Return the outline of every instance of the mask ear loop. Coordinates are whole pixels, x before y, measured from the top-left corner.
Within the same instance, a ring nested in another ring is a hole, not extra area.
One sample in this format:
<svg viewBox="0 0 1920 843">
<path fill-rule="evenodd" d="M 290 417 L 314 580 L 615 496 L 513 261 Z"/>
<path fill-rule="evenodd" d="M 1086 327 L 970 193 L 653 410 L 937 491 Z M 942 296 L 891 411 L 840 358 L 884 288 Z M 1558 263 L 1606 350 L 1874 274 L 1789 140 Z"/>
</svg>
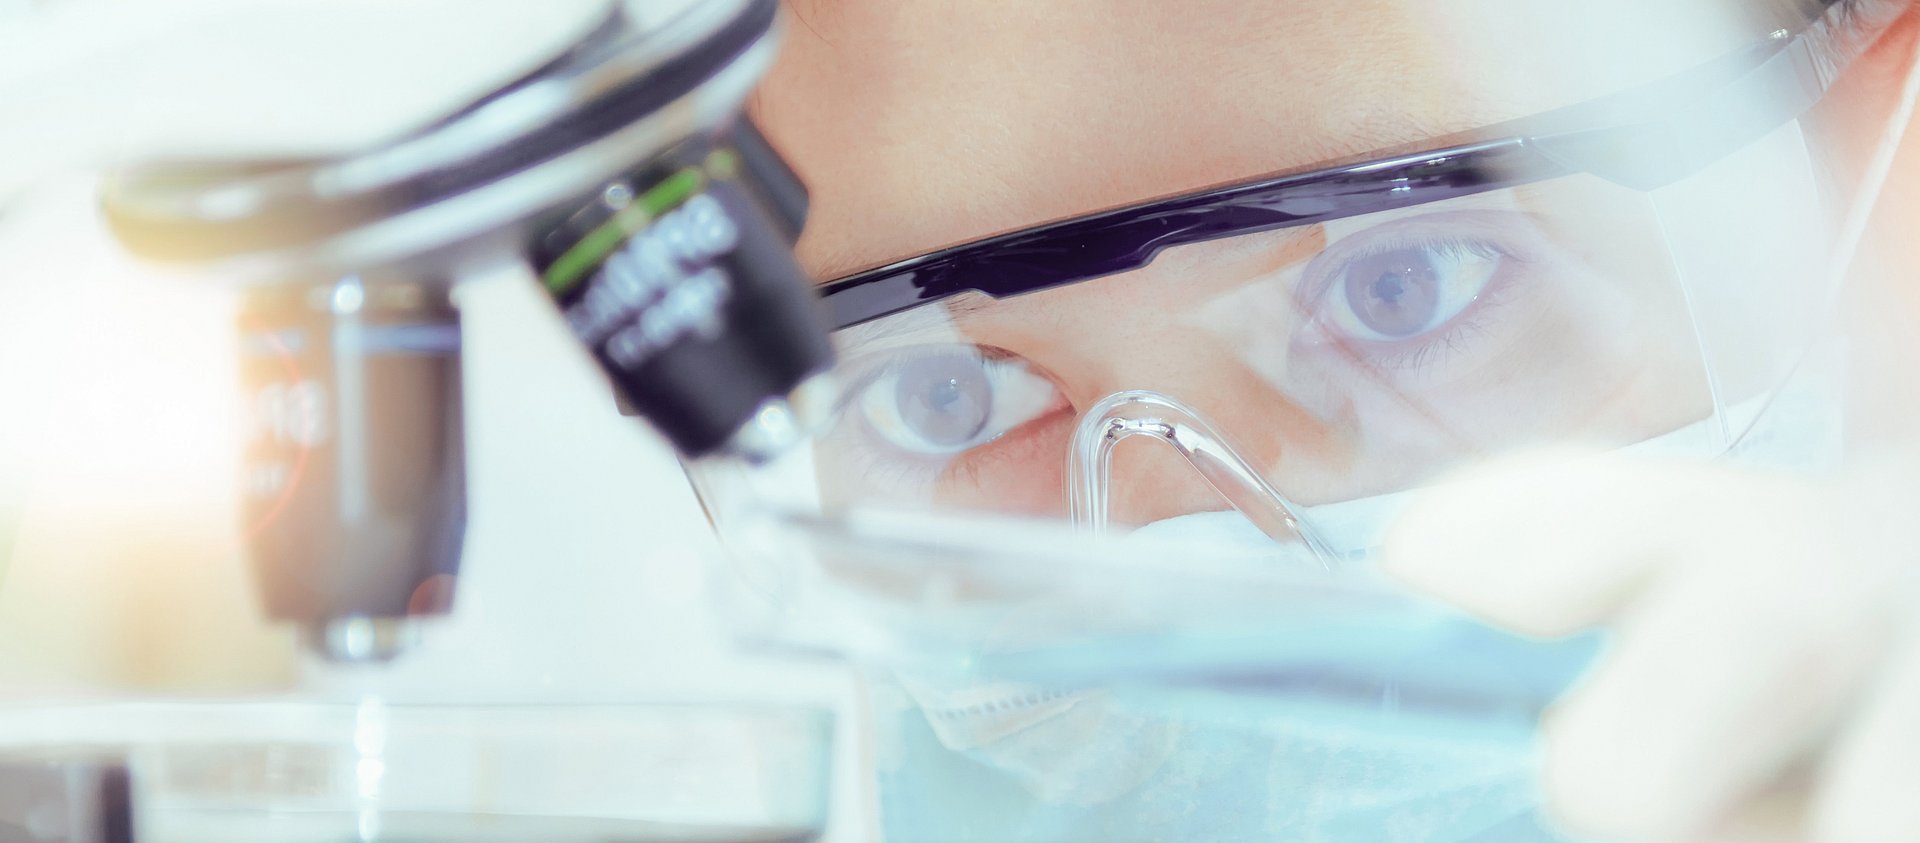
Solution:
<svg viewBox="0 0 1920 843">
<path fill-rule="evenodd" d="M 1896 108 L 1886 123 L 1860 178 L 1860 189 L 1853 194 L 1833 233 L 1833 241 L 1824 262 L 1825 274 L 1818 281 L 1822 295 L 1816 304 L 1819 313 L 1816 324 L 1831 324 L 1837 317 L 1841 294 L 1846 281 L 1855 270 L 1855 260 L 1887 181 L 1920 104 L 1920 45 L 1909 55 Z M 1737 429 L 1726 429 L 1726 443 L 1718 450 L 1723 453 L 1734 451 L 1755 430 L 1767 424 L 1768 416 L 1780 397 L 1781 388 L 1775 388 Z M 1799 377 L 1802 369 L 1809 365 L 1807 355 L 1802 355 L 1782 379 L 1782 387 Z M 1722 415 L 1716 395 L 1716 415 Z"/>
<path fill-rule="evenodd" d="M 1841 287 L 1853 268 L 1854 262 L 1886 183 L 1920 103 L 1920 46 L 1916 46 L 1913 54 L 1908 57 L 1908 68 L 1903 80 L 1898 106 L 1886 125 L 1861 178 L 1862 189 L 1854 196 L 1838 229 L 1829 264 L 1829 275 L 1822 280 L 1827 297 L 1823 304 L 1825 313 L 1831 314 L 1837 309 Z"/>
<path fill-rule="evenodd" d="M 1101 535 L 1109 529 L 1113 453 L 1121 441 L 1141 436 L 1170 446 L 1225 499 L 1270 538 L 1283 543 L 1303 543 L 1323 566 L 1331 569 L 1336 556 L 1314 528 L 1303 519 L 1298 510 L 1193 409 L 1165 395 L 1149 391 L 1124 391 L 1109 396 L 1093 405 L 1079 420 L 1068 454 L 1069 511 L 1076 528 Z"/>
</svg>

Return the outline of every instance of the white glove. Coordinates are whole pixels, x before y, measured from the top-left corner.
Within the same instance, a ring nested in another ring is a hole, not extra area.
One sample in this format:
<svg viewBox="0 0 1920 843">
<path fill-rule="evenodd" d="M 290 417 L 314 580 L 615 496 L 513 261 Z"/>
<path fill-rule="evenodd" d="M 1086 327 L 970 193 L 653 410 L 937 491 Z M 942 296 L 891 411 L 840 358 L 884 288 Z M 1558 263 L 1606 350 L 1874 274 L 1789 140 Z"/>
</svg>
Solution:
<svg viewBox="0 0 1920 843">
<path fill-rule="evenodd" d="M 1543 453 L 1492 464 L 1425 494 L 1388 537 L 1387 569 L 1413 586 L 1519 632 L 1556 636 L 1599 624 L 1612 630 L 1611 644 L 1594 670 L 1552 711 L 1545 725 L 1545 788 L 1554 814 L 1575 832 L 1620 840 L 1920 840 L 1920 550 L 1911 538 L 1912 513 L 1920 503 L 1920 475 L 1911 461 L 1819 485 L 1713 466 L 1664 464 L 1618 456 L 1576 459 Z"/>
</svg>

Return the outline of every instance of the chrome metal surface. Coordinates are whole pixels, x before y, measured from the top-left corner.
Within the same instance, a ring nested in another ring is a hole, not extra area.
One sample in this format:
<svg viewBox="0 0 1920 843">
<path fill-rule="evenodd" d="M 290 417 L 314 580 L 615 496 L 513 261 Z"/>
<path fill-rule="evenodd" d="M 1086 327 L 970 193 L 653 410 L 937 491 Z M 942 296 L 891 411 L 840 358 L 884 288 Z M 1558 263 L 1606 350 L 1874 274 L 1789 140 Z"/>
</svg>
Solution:
<svg viewBox="0 0 1920 843">
<path fill-rule="evenodd" d="M 305 642 L 309 649 L 329 660 L 342 663 L 382 663 L 391 661 L 417 644 L 421 635 L 418 622 L 409 618 L 388 618 L 355 617 L 334 620 L 317 629 L 309 630 Z"/>
</svg>

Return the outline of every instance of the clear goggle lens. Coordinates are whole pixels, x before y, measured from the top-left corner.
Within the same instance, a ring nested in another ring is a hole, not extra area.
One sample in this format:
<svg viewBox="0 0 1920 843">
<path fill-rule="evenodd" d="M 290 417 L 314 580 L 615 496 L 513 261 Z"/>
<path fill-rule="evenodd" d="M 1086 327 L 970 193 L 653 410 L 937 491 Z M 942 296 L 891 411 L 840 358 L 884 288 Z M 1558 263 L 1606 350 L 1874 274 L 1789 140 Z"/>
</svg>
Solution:
<svg viewBox="0 0 1920 843">
<path fill-rule="evenodd" d="M 1310 506 L 1386 494 L 1426 483 L 1449 468 L 1519 448 L 1554 443 L 1623 447 L 1706 421 L 1715 427 L 1703 447 L 1723 450 L 1739 436 L 1727 411 L 1776 390 L 1811 346 L 1827 295 L 1822 270 L 1829 229 L 1799 130 L 1793 126 L 1681 183 L 1647 193 L 1580 176 L 1320 224 L 1170 249 L 1142 269 L 1005 301 L 971 294 L 840 331 L 844 395 L 832 428 L 813 453 L 814 482 L 824 509 L 871 505 L 1048 517 L 1069 515 L 1070 456 L 1087 412 L 1115 392 L 1146 391 L 1170 397 L 1206 422 L 1266 484 L 1294 505 Z M 1113 525 L 1136 525 L 1221 506 L 1215 484 L 1199 483 L 1192 463 L 1157 449 L 1120 443 L 1109 456 L 1112 480 L 1101 493 Z"/>
<path fill-rule="evenodd" d="M 811 451 L 752 475 L 696 465 L 694 479 L 736 553 L 734 568 L 772 608 L 781 636 L 894 661 L 950 660 L 984 669 L 975 657 L 1067 644 L 1073 658 L 1029 660 L 1039 673 L 1098 662 L 1085 647 L 1130 640 L 1129 669 L 1142 669 L 1139 634 L 1273 627 L 1284 637 L 1362 617 L 1345 640 L 1417 640 L 1440 616 L 1371 580 L 1364 561 L 1399 496 L 1457 467 L 1525 448 L 1566 443 L 1605 448 L 1661 446 L 1666 453 L 1708 459 L 1738 448 L 1784 412 L 1834 413 L 1805 395 L 1827 370 L 1817 364 L 1833 292 L 1834 227 L 1800 129 L 1793 124 L 1682 181 L 1648 193 L 1582 175 L 1336 221 L 1173 248 L 1140 269 L 1002 301 L 969 294 L 839 331 L 841 395 L 830 428 Z M 1804 438 L 1769 443 L 1765 457 L 1801 463 L 1832 445 Z M 1163 530 L 1210 511 L 1247 523 L 1230 530 Z M 1238 658 L 1226 650 L 1173 647 L 1166 663 Z M 1071 517 L 1109 534 L 1064 529 Z"/>
</svg>

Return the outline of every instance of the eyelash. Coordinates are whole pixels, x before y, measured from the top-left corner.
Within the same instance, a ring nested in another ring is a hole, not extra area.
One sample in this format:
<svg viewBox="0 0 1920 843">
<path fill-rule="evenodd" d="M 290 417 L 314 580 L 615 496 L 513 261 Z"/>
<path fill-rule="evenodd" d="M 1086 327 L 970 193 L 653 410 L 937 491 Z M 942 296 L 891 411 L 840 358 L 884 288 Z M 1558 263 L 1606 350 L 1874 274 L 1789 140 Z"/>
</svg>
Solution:
<svg viewBox="0 0 1920 843">
<path fill-rule="evenodd" d="M 871 433 L 863 430 L 859 435 L 862 441 L 845 450 L 851 453 L 849 470 L 867 479 L 868 483 L 876 488 L 895 489 L 920 489 L 934 486 L 955 460 L 942 461 L 923 458 L 889 449 L 884 452 L 870 443 Z M 963 461 L 972 452 L 964 452 L 956 457 Z"/>
<path fill-rule="evenodd" d="M 1513 285 L 1507 276 L 1514 271 L 1523 271 L 1530 262 L 1489 239 L 1454 236 L 1424 236 L 1403 230 L 1381 232 L 1376 230 L 1353 234 L 1329 246 L 1306 268 L 1298 306 L 1317 331 L 1326 331 L 1325 299 L 1344 280 L 1346 271 L 1364 260 L 1400 250 L 1426 250 L 1442 256 L 1465 256 L 1500 259 L 1503 267 L 1470 304 L 1433 333 L 1388 343 L 1335 336 L 1330 344 L 1355 363 L 1380 371 L 1417 371 L 1436 362 L 1434 356 L 1460 350 L 1462 339 L 1473 332 L 1484 332 L 1488 316 L 1505 305 Z M 1422 217 L 1406 221 L 1415 226 L 1430 218 Z"/>
<path fill-rule="evenodd" d="M 881 443 L 881 434 L 869 428 L 863 417 L 851 422 L 859 428 L 856 434 L 862 441 L 850 448 L 856 470 L 882 486 L 890 488 L 932 486 L 950 472 L 976 473 L 981 469 L 977 462 L 989 448 L 1021 430 L 1017 427 L 987 441 L 944 457 L 915 455 Z M 867 388 L 890 375 L 897 374 L 913 360 L 913 351 L 930 347 L 909 345 L 877 350 L 862 356 L 868 359 L 883 358 L 869 363 L 846 383 L 834 407 L 834 427 L 848 424 L 848 414 L 859 415 L 856 403 Z M 1021 355 L 995 346 L 976 345 L 972 348 L 986 360 L 1021 360 Z M 858 368 L 862 358 L 846 361 L 850 367 Z"/>
<path fill-rule="evenodd" d="M 834 415 L 836 419 L 849 410 L 862 392 L 874 383 L 890 375 L 897 374 L 913 361 L 915 352 L 929 353 L 941 346 L 930 344 L 911 344 L 893 347 L 874 349 L 842 362 L 842 366 L 857 373 L 844 381 L 834 406 Z M 1025 359 L 1018 354 L 993 346 L 975 344 L 970 347 L 983 359 L 993 361 Z"/>
<path fill-rule="evenodd" d="M 1368 363 L 1373 368 L 1392 371 L 1416 371 L 1441 361 L 1434 359 L 1437 355 L 1449 355 L 1460 351 L 1469 334 L 1484 334 L 1490 316 L 1506 303 L 1509 284 L 1495 282 L 1470 306 L 1443 326 L 1438 333 L 1405 341 L 1416 343 L 1418 348 L 1388 351 L 1385 355 L 1374 353 Z M 1355 341 L 1346 341 L 1340 344 L 1344 351 L 1361 344 Z M 1373 344 L 1376 349 L 1385 347 L 1381 344 Z"/>
<path fill-rule="evenodd" d="M 1420 249 L 1439 255 L 1500 259 L 1502 267 L 1468 306 L 1430 333 L 1394 342 L 1377 342 L 1341 337 L 1331 343 L 1342 357 L 1379 372 L 1421 371 L 1442 361 L 1444 356 L 1460 351 L 1475 335 L 1487 332 L 1491 316 L 1507 306 L 1515 285 L 1512 273 L 1524 273 L 1531 262 L 1492 237 L 1430 236 L 1408 228 L 1442 224 L 1423 216 L 1406 221 L 1411 225 L 1386 224 L 1381 228 L 1348 236 L 1323 251 L 1305 270 L 1298 303 L 1310 324 L 1323 325 L 1325 298 L 1343 279 L 1346 270 L 1363 260 L 1397 250 Z M 836 409 L 836 425 L 858 425 L 847 433 L 860 439 L 847 445 L 849 468 L 884 488 L 931 488 L 951 478 L 959 482 L 986 469 L 981 461 L 992 457 L 995 444 L 1018 433 L 1019 427 L 996 439 L 946 457 L 922 458 L 874 443 L 881 434 L 866 428 L 864 419 L 847 419 L 849 412 L 858 415 L 857 398 L 868 387 L 907 366 L 917 345 L 904 345 L 862 355 L 870 361 L 862 370 L 860 357 L 846 361 L 857 374 L 849 379 Z M 1017 354 L 994 346 L 975 346 L 978 354 L 993 359 L 1023 359 Z"/>
<path fill-rule="evenodd" d="M 964 489 L 978 485 L 980 473 L 988 468 L 991 460 L 998 458 L 995 448 L 1021 432 L 1027 426 L 1046 424 L 1049 420 L 1042 417 L 989 442 L 943 458 L 925 458 L 884 446 L 877 446 L 868 439 L 876 434 L 863 429 L 856 434 L 860 440 L 839 448 L 841 459 L 846 460 L 845 470 L 863 477 L 871 487 L 913 494 L 913 490 L 934 489 L 949 481 Z"/>
<path fill-rule="evenodd" d="M 1371 232 L 1361 232 L 1332 244 L 1320 253 L 1305 270 L 1303 282 L 1298 287 L 1307 294 L 1298 296 L 1303 313 L 1318 314 L 1323 298 L 1343 279 L 1345 271 L 1366 259 L 1404 250 L 1427 250 L 1443 256 L 1460 255 L 1526 263 L 1512 251 L 1486 240 L 1454 236 L 1448 237 L 1419 236 L 1402 232 L 1390 232 L 1369 236 Z M 1360 239 L 1366 242 L 1348 245 Z"/>
</svg>

